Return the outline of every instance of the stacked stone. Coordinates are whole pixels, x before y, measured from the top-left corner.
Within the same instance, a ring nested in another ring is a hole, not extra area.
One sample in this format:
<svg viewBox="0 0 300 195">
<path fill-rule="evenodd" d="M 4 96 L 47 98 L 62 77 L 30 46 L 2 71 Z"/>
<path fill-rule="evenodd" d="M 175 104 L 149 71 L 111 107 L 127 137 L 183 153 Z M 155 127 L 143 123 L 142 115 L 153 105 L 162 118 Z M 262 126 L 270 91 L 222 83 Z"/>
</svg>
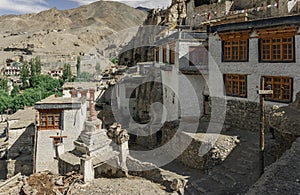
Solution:
<svg viewBox="0 0 300 195">
<path fill-rule="evenodd" d="M 129 140 L 129 136 L 127 130 L 121 128 L 121 124 L 115 123 L 112 125 L 111 125 L 107 133 L 107 136 L 111 139 L 117 144 L 120 145 L 128 141 Z"/>
</svg>

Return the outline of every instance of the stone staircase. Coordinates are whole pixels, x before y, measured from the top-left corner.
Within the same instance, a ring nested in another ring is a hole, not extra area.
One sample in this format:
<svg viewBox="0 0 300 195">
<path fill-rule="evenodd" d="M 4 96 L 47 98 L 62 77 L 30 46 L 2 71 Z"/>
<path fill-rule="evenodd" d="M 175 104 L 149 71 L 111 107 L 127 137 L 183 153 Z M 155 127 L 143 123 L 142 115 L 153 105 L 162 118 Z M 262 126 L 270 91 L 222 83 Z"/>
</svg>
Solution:
<svg viewBox="0 0 300 195">
<path fill-rule="evenodd" d="M 185 194 L 196 195 L 206 194 L 210 195 L 223 194 L 241 194 L 246 193 L 248 189 L 259 177 L 259 157 L 258 153 L 259 149 L 258 138 L 258 133 L 250 132 L 242 132 L 246 135 L 241 136 L 241 142 L 234 150 L 226 160 L 222 164 L 217 166 L 210 170 L 209 170 L 207 174 L 197 177 L 191 177 L 185 189 Z"/>
<path fill-rule="evenodd" d="M 166 169 L 171 170 L 177 173 L 188 176 L 189 178 L 188 182 L 185 188 L 185 194 L 192 195 L 197 195 L 206 194 L 210 195 L 221 194 L 241 194 L 246 193 L 250 186 L 254 184 L 259 177 L 259 157 L 258 153 L 259 149 L 259 136 L 258 132 L 253 132 L 242 130 L 230 130 L 225 133 L 231 135 L 235 135 L 240 137 L 240 142 L 237 147 L 236 147 L 222 164 L 216 166 L 210 170 L 204 171 L 193 169 L 186 167 L 177 161 L 175 161 L 165 167 Z"/>
</svg>

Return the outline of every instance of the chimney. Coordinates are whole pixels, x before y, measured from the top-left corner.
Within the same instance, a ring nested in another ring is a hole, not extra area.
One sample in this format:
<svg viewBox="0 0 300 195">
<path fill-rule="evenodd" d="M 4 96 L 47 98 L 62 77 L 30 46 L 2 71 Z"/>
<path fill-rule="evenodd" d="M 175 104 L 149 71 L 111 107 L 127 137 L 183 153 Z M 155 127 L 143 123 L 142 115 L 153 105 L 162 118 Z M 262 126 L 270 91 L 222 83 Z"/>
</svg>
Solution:
<svg viewBox="0 0 300 195">
<path fill-rule="evenodd" d="M 86 99 L 88 90 L 84 90 L 86 89 L 80 91 L 81 95 L 81 97 L 85 97 Z"/>
<path fill-rule="evenodd" d="M 89 90 L 90 96 L 90 100 L 94 101 L 95 99 L 95 89 L 91 89 Z"/>
<path fill-rule="evenodd" d="M 78 93 L 77 90 L 73 89 L 74 90 L 70 90 L 71 98 L 77 98 Z"/>
<path fill-rule="evenodd" d="M 92 121 L 96 119 L 97 117 L 96 116 L 96 112 L 94 104 L 94 101 L 92 100 L 90 100 L 90 106 L 89 107 L 90 111 L 89 112 L 90 116 L 88 118 L 89 121 Z"/>
</svg>

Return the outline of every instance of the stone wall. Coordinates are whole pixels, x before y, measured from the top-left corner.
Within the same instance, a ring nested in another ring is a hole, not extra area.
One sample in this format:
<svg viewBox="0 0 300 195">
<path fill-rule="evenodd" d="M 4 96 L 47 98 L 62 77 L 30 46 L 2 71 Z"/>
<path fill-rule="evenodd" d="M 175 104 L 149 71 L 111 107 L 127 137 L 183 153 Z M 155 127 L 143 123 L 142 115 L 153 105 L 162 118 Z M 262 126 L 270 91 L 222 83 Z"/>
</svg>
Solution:
<svg viewBox="0 0 300 195">
<path fill-rule="evenodd" d="M 119 167 L 115 158 L 114 158 L 103 164 L 101 166 L 97 167 L 94 169 L 95 173 L 95 178 L 106 177 L 111 178 L 115 178 L 124 177 L 125 175 Z"/>
<path fill-rule="evenodd" d="M 243 101 L 235 100 L 228 100 L 227 102 L 225 122 L 230 125 L 241 129 L 245 129 L 253 131 L 259 131 L 260 127 L 260 108 L 258 103 L 254 102 Z"/>
<path fill-rule="evenodd" d="M 299 114 L 300 116 L 300 92 L 298 92 L 296 96 L 296 101 L 287 106 L 275 109 L 271 112 L 270 119 L 270 126 L 274 129 L 275 139 L 276 137 L 277 151 L 277 158 L 279 158 L 286 150 L 290 148 L 292 144 L 300 135 L 299 129 L 300 125 Z"/>
<path fill-rule="evenodd" d="M 260 131 L 260 122 L 261 118 L 260 111 L 260 106 L 258 102 L 253 102 L 245 100 L 232 99 L 211 97 L 210 100 L 210 110 L 214 110 L 211 114 L 211 122 L 216 122 L 225 124 L 235 128 L 253 131 Z M 271 105 L 265 105 L 265 131 L 269 130 L 269 122 L 270 114 L 269 114 L 272 109 Z M 214 108 L 212 108 L 212 101 L 213 105 Z"/>
<path fill-rule="evenodd" d="M 33 160 L 34 140 L 34 136 L 35 128 L 34 124 L 32 124 L 27 127 L 22 129 L 10 129 L 9 133 L 10 139 L 14 142 L 10 142 L 11 146 L 8 150 L 7 157 L 7 159 L 10 159 L 15 160 L 14 165 L 14 170 L 11 174 L 16 174 L 20 172 L 23 175 L 29 175 L 33 173 Z"/>
<path fill-rule="evenodd" d="M 14 142 L 9 144 L 11 144 L 11 146 L 8 151 L 7 158 L 10 159 L 10 158 L 13 159 L 17 157 L 27 155 L 32 156 L 28 158 L 34 159 L 33 158 L 33 154 L 34 138 L 35 127 L 34 124 L 32 124 L 26 128 L 22 129 L 10 129 L 9 131 L 9 135 L 10 139 L 14 140 Z"/>
<path fill-rule="evenodd" d="M 74 171 L 79 172 L 80 168 L 80 164 L 76 164 L 74 165 L 65 161 L 61 159 L 59 159 L 58 164 L 59 170 L 59 174 L 61 175 L 65 175 L 66 173 Z"/>
<path fill-rule="evenodd" d="M 154 69 L 148 73 L 147 77 L 145 77 L 143 81 L 144 82 L 143 84 L 139 86 L 138 91 L 137 101 L 136 110 L 136 116 L 139 122 L 146 123 L 150 121 L 150 108 L 151 104 L 156 103 L 154 102 L 163 103 L 163 87 L 161 81 L 161 73 L 155 69 Z"/>
<path fill-rule="evenodd" d="M 15 174 L 19 173 L 19 172 L 23 175 L 29 176 L 30 175 L 33 173 L 33 161 L 32 159 L 26 160 L 19 160 L 17 159 L 15 163 Z"/>
<path fill-rule="evenodd" d="M 6 179 L 7 171 L 7 165 L 6 160 L 0 160 L 0 171 L 1 169 L 0 174 L 0 180 L 2 180 Z"/>
<path fill-rule="evenodd" d="M 265 169 L 265 172 L 260 178 L 250 189 L 247 193 L 247 195 L 266 194 L 300 194 L 300 181 L 299 177 L 300 167 L 300 160 L 299 162 L 300 154 L 300 138 L 298 138 L 292 145 L 291 149 L 285 152 L 280 159 L 276 161 L 276 162 Z"/>
<path fill-rule="evenodd" d="M 187 166 L 192 168 L 204 170 L 209 169 L 218 164 L 221 164 L 227 157 L 236 146 L 239 141 L 236 136 L 231 136 L 221 135 L 209 133 L 187 133 L 188 129 L 185 131 L 180 130 L 178 125 L 180 121 L 174 121 L 165 123 L 162 129 L 162 142 L 166 148 L 166 154 L 170 155 L 174 157 L 173 155 L 179 155 L 176 160 L 178 160 Z M 205 154 L 200 154 L 200 150 L 206 150 Z M 180 154 L 180 150 L 182 153 Z"/>
</svg>

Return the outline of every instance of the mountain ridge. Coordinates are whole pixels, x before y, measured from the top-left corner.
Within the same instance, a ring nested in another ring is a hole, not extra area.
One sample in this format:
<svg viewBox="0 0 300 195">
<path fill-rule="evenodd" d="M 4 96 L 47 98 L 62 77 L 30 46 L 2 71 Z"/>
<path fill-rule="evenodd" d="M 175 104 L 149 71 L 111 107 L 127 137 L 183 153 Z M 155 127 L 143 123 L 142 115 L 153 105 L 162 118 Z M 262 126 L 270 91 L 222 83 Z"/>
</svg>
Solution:
<svg viewBox="0 0 300 195">
<path fill-rule="evenodd" d="M 98 54 L 110 59 L 112 54 L 118 50 L 118 48 L 130 41 L 136 32 L 125 33 L 126 29 L 131 29 L 142 24 L 147 17 L 147 13 L 118 2 L 97 1 L 93 3 L 68 10 L 59 10 L 55 7 L 38 13 L 34 13 L 19 15 L 8 15 L 0 16 L 0 62 L 4 63 L 6 59 L 14 56 L 17 52 L 7 52 L 8 48 L 19 49 L 21 50 L 30 46 L 30 50 L 32 51 L 32 55 L 25 55 L 24 57 L 29 59 L 33 56 L 41 56 L 43 62 L 55 65 L 58 60 L 63 63 L 67 62 L 76 63 L 76 56 L 87 54 L 96 47 Z M 124 30 L 124 35 L 111 38 L 111 36 Z M 20 56 L 20 51 L 16 54 Z M 103 45 L 98 46 L 99 42 Z"/>
</svg>

